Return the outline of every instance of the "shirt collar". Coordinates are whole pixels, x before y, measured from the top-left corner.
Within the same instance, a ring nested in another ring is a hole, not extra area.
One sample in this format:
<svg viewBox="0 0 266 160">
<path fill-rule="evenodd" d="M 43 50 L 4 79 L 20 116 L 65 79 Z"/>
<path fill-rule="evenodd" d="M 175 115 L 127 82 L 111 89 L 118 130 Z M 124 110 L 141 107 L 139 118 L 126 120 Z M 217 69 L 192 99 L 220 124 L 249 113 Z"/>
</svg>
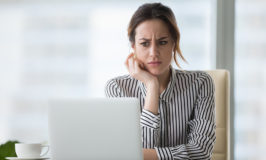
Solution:
<svg viewBox="0 0 266 160">
<path fill-rule="evenodd" d="M 160 100 L 167 101 L 165 102 L 170 102 L 171 98 L 172 98 L 174 86 L 176 81 L 175 69 L 170 65 L 171 74 L 169 83 L 168 84 L 166 88 L 160 95 Z M 144 84 L 140 81 L 139 80 L 139 85 L 144 98 L 146 97 L 146 88 Z"/>
</svg>

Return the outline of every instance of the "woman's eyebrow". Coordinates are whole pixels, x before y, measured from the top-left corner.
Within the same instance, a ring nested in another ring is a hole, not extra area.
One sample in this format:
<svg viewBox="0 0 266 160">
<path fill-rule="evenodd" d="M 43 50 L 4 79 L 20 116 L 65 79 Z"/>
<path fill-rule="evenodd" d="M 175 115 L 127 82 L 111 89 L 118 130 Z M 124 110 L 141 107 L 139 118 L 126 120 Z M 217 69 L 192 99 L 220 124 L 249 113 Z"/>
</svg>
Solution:
<svg viewBox="0 0 266 160">
<path fill-rule="evenodd" d="M 168 36 L 163 37 L 159 38 L 159 40 L 162 40 L 168 38 Z"/>
<path fill-rule="evenodd" d="M 160 38 L 157 40 L 162 40 L 168 38 L 168 36 L 165 36 Z M 150 41 L 152 39 L 143 38 L 138 39 L 141 40 Z"/>
<path fill-rule="evenodd" d="M 141 40 L 150 41 L 150 39 L 142 38 L 138 39 Z"/>
</svg>

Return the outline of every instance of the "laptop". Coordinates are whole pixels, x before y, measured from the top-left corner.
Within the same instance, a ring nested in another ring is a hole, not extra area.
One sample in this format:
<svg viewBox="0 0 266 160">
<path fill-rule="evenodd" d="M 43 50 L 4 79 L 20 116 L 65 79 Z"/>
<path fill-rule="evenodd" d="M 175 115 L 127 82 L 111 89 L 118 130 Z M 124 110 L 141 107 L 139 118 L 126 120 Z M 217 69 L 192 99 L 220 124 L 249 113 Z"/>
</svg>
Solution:
<svg viewBox="0 0 266 160">
<path fill-rule="evenodd" d="M 52 160 L 128 160 L 143 160 L 141 141 L 140 122 L 140 111 L 139 100 L 135 98 L 90 98 L 92 99 L 60 100 L 52 100 L 49 104 L 49 131 L 50 145 Z"/>
</svg>

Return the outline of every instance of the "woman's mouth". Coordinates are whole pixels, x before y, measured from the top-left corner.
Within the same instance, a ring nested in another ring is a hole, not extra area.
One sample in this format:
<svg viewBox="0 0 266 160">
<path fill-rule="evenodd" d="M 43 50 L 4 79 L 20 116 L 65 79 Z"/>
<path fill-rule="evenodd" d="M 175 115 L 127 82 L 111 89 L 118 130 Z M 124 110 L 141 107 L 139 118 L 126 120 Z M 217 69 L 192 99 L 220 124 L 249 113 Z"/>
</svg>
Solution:
<svg viewBox="0 0 266 160">
<path fill-rule="evenodd" d="M 160 61 L 152 61 L 147 63 L 149 64 L 147 65 L 155 67 L 160 65 L 162 62 Z"/>
</svg>

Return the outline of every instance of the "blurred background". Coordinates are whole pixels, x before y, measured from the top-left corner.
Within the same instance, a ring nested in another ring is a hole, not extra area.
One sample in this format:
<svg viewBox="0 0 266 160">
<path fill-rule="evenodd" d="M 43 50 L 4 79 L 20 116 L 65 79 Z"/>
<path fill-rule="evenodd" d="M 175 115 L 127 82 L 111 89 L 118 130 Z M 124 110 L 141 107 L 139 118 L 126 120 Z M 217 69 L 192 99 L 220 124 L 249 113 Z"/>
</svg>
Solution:
<svg viewBox="0 0 266 160">
<path fill-rule="evenodd" d="M 48 141 L 47 110 L 47 99 L 67 97 L 104 97 L 104 87 L 107 80 L 118 75 L 128 74 L 123 62 L 129 54 L 130 46 L 127 36 L 127 27 L 132 14 L 142 3 L 155 1 L 138 1 L 122 0 L 118 1 L 94 0 L 0 0 L 0 129 L 0 144 L 10 140 L 18 140 L 24 142 L 39 142 Z M 266 0 L 235 0 L 234 52 L 233 57 L 234 72 L 230 75 L 234 78 L 234 93 L 231 97 L 234 102 L 234 110 L 232 122 L 234 126 L 234 160 L 265 160 L 264 152 L 266 147 L 266 128 L 264 123 L 266 119 L 266 19 Z M 216 25 L 217 19 L 216 0 L 180 0 L 176 1 L 164 0 L 162 3 L 168 6 L 174 11 L 181 33 L 181 49 L 189 64 L 181 63 L 182 68 L 188 70 L 207 70 L 216 69 L 216 34 Z"/>
</svg>

